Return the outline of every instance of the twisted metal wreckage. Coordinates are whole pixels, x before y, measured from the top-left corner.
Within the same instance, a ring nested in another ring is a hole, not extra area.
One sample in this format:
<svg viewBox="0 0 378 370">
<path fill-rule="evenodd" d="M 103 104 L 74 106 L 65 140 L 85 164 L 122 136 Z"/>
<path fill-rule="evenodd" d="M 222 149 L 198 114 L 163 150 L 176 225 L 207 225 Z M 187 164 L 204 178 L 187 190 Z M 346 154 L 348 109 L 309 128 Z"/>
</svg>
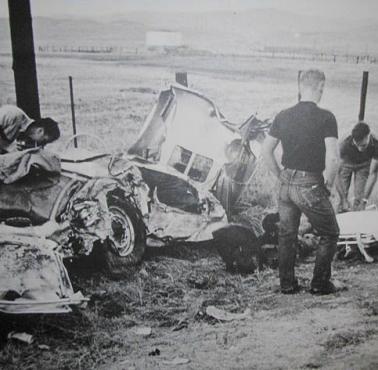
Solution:
<svg viewBox="0 0 378 370">
<path fill-rule="evenodd" d="M 72 148 L 61 153 L 61 173 L 47 172 L 31 166 L 29 174 L 11 184 L 0 184 L 0 282 L 0 311 L 8 313 L 49 313 L 70 312 L 70 305 L 82 305 L 87 299 L 79 292 L 74 293 L 63 259 L 98 253 L 108 273 L 118 278 L 133 265 L 141 261 L 146 245 L 158 247 L 179 241 L 195 242 L 213 239 L 220 231 L 235 227 L 238 234 L 244 234 L 244 242 L 250 240 L 250 230 L 244 226 L 229 223 L 235 203 L 252 177 L 258 161 L 262 139 L 270 124 L 253 116 L 241 124 L 234 124 L 226 120 L 212 101 L 198 92 L 179 86 L 173 86 L 161 92 L 157 102 L 146 120 L 137 140 L 127 153 L 116 154 Z M 348 245 L 357 244 L 361 247 L 378 237 L 378 230 L 369 230 L 362 236 L 356 231 L 345 239 Z M 365 234 L 370 234 L 368 242 Z"/>
<path fill-rule="evenodd" d="M 60 154 L 61 173 L 53 173 L 31 166 L 29 173 L 11 184 L 0 184 L 0 243 L 1 247 L 0 264 L 0 311 L 10 313 L 67 312 L 71 305 L 80 304 L 87 300 L 79 293 L 74 293 L 66 270 L 63 264 L 63 258 L 100 253 L 108 273 L 117 277 L 141 260 L 146 245 L 161 246 L 178 241 L 194 242 L 213 239 L 213 232 L 229 225 L 226 210 L 230 209 L 253 171 L 258 155 L 257 135 L 269 126 L 253 117 L 241 125 L 233 124 L 226 120 L 211 100 L 192 90 L 173 85 L 169 90 L 161 92 L 156 104 L 147 118 L 138 139 L 128 152 L 115 155 L 107 152 L 71 148 Z M 225 176 L 218 175 L 225 171 L 239 181 L 225 185 Z"/>
</svg>

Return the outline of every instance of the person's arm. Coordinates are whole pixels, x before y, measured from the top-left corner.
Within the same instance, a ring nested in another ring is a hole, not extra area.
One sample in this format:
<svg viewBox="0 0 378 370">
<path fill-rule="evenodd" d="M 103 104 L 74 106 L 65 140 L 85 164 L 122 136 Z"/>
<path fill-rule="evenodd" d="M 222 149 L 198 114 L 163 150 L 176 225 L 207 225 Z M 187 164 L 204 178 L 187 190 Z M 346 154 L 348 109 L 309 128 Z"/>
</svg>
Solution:
<svg viewBox="0 0 378 370">
<path fill-rule="evenodd" d="M 340 199 L 341 208 L 344 210 L 347 210 L 351 208 L 348 199 L 349 198 L 345 195 L 349 192 L 345 191 L 341 176 L 342 162 L 343 158 L 345 159 L 346 157 L 348 141 L 348 137 L 339 144 L 339 152 L 340 164 L 336 173 L 335 186 Z"/>
<path fill-rule="evenodd" d="M 378 175 L 378 159 L 373 158 L 371 162 L 369 173 L 369 175 L 365 186 L 363 202 L 366 204 L 370 196 L 376 182 Z"/>
<path fill-rule="evenodd" d="M 337 137 L 326 137 L 325 140 L 326 153 L 325 164 L 325 172 L 324 170 L 325 184 L 329 192 L 332 188 L 334 183 L 338 168 L 339 162 L 339 154 L 337 142 Z"/>
<path fill-rule="evenodd" d="M 274 152 L 279 142 L 280 141 L 276 138 L 268 134 L 265 139 L 263 144 L 262 151 L 262 155 L 265 162 L 269 170 L 278 178 L 280 174 L 281 170 L 274 154 Z"/>
<path fill-rule="evenodd" d="M 336 189 L 338 193 L 340 200 L 341 209 L 345 210 L 349 210 L 351 207 L 347 196 L 345 196 L 345 191 L 343 187 L 341 178 L 340 177 L 340 172 L 338 172 L 336 176 L 335 183 Z"/>
<path fill-rule="evenodd" d="M 339 174 L 337 174 L 336 177 L 335 182 L 335 186 L 337 191 L 340 198 L 340 201 L 343 202 L 346 200 L 345 197 Z"/>
</svg>

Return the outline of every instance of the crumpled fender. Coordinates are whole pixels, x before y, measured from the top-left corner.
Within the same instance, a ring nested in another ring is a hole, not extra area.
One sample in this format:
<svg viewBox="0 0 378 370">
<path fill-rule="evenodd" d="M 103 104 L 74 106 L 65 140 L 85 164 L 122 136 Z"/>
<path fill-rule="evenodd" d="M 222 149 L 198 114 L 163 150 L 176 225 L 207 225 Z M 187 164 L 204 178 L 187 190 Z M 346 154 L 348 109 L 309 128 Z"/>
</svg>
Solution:
<svg viewBox="0 0 378 370">
<path fill-rule="evenodd" d="M 69 224 L 71 229 L 69 233 L 65 235 L 65 239 L 61 243 L 61 252 L 67 257 L 79 254 L 83 254 L 87 255 L 91 253 L 95 241 L 103 241 L 109 237 L 109 233 L 111 229 L 111 216 L 108 209 L 107 198 L 107 194 L 121 186 L 117 180 L 109 178 L 98 178 L 89 180 L 70 200 L 67 208 L 65 212 L 62 216 L 62 220 Z"/>
</svg>

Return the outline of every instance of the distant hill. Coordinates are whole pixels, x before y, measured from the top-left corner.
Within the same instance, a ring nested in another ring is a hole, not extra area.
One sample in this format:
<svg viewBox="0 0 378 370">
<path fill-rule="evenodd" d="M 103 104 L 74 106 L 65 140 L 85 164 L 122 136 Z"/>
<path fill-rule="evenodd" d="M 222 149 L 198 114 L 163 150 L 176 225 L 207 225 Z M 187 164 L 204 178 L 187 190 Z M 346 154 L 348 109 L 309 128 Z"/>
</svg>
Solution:
<svg viewBox="0 0 378 370">
<path fill-rule="evenodd" d="M 295 49 L 311 49 L 328 52 L 349 53 L 363 53 L 367 51 L 372 54 L 378 54 L 378 24 L 370 21 L 363 22 L 299 15 L 293 13 L 268 9 L 237 12 L 224 11 L 203 13 L 133 12 L 126 15 L 108 17 L 104 19 L 64 18 L 60 19 L 41 17 L 33 18 L 34 34 L 36 48 L 49 45 L 59 47 L 69 47 L 114 46 L 130 48 L 143 47 L 146 31 L 157 29 L 172 30 L 182 32 L 184 42 L 189 48 L 228 53 L 248 53 L 250 50 L 275 47 Z M 0 18 L 0 51 L 10 50 L 9 29 L 8 19 Z"/>
</svg>

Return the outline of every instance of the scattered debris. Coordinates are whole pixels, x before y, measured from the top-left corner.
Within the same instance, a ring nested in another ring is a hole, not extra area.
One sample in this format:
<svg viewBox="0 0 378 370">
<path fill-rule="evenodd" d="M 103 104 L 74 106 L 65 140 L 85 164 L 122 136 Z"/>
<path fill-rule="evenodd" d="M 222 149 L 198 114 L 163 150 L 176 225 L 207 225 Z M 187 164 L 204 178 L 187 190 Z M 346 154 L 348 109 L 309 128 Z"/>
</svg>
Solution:
<svg viewBox="0 0 378 370">
<path fill-rule="evenodd" d="M 127 309 L 128 297 L 121 292 L 103 293 L 94 293 L 91 297 L 90 302 L 90 306 L 96 306 L 100 315 L 108 318 L 119 317 L 126 313 L 127 313 Z"/>
<path fill-rule="evenodd" d="M 305 368 L 312 369 L 317 369 L 322 367 L 322 364 L 313 362 L 309 362 L 311 363 L 307 363 L 305 366 Z"/>
<path fill-rule="evenodd" d="M 161 353 L 159 349 L 157 347 L 156 349 L 148 353 L 148 356 L 160 356 Z"/>
<path fill-rule="evenodd" d="M 335 287 L 337 291 L 347 291 L 348 289 L 348 288 L 344 283 L 339 280 L 335 279 L 333 279 L 332 282 Z"/>
<path fill-rule="evenodd" d="M 152 332 L 152 331 L 151 327 L 146 327 L 140 326 L 142 327 L 137 327 L 134 329 L 134 333 L 137 335 L 144 336 L 150 336 Z"/>
<path fill-rule="evenodd" d="M 251 311 L 248 307 L 243 313 L 232 313 L 219 309 L 214 306 L 208 306 L 206 309 L 206 314 L 221 321 L 226 321 L 241 320 L 246 318 L 250 316 L 251 315 Z"/>
<path fill-rule="evenodd" d="M 12 331 L 12 332 L 9 333 L 7 337 L 9 339 L 14 339 L 20 341 L 29 345 L 33 343 L 34 339 L 32 335 L 24 332 L 21 333 Z"/>
<path fill-rule="evenodd" d="M 164 361 L 162 362 L 166 365 L 180 365 L 187 364 L 191 361 L 190 360 L 186 358 L 177 357 L 170 361 Z"/>
<path fill-rule="evenodd" d="M 368 314 L 372 316 L 377 316 L 378 314 L 378 301 L 376 300 L 370 300 L 363 303 L 363 307 L 367 309 L 368 310 Z"/>
<path fill-rule="evenodd" d="M 172 331 L 179 331 L 183 329 L 188 328 L 189 323 L 188 322 L 188 321 L 184 319 L 185 320 L 181 320 L 175 327 L 173 327 Z"/>
<path fill-rule="evenodd" d="M 38 348 L 42 350 L 50 350 L 50 346 L 44 344 L 40 344 L 39 346 L 38 344 Z"/>
<path fill-rule="evenodd" d="M 215 277 L 213 274 L 205 275 L 199 275 L 194 272 L 192 272 L 187 278 L 187 282 L 190 287 L 197 289 L 209 289 L 215 286 L 217 282 Z"/>
<path fill-rule="evenodd" d="M 355 331 L 352 329 L 347 330 L 349 331 L 341 332 L 337 333 L 329 336 L 328 340 L 323 344 L 325 348 L 329 351 L 334 351 L 339 349 L 343 349 L 347 346 L 354 345 L 358 345 L 366 341 L 370 336 L 374 334 L 374 331 L 370 329 L 366 330 L 359 330 Z"/>
</svg>

